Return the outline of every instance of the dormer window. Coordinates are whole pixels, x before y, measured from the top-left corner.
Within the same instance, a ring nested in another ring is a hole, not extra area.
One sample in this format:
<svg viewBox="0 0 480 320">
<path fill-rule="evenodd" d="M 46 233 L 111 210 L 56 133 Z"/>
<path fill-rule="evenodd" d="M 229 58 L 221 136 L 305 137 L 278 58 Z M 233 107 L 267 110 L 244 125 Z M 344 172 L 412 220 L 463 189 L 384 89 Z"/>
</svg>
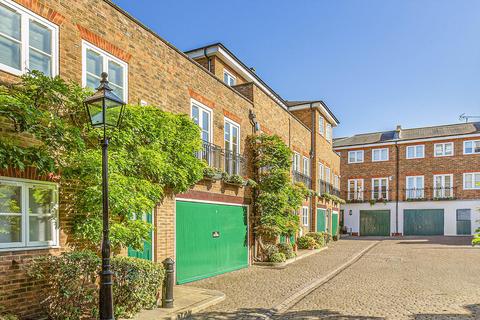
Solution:
<svg viewBox="0 0 480 320">
<path fill-rule="evenodd" d="M 225 70 L 224 71 L 224 83 L 230 86 L 232 86 L 236 85 L 236 77 L 232 75 L 232 74 Z"/>
</svg>

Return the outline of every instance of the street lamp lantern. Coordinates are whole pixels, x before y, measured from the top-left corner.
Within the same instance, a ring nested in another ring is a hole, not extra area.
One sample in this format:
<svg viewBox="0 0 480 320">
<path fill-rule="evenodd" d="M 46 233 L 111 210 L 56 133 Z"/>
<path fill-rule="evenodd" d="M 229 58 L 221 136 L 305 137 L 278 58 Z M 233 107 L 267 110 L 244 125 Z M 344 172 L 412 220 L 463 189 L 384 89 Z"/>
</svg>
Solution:
<svg viewBox="0 0 480 320">
<path fill-rule="evenodd" d="M 108 84 L 107 73 L 103 72 L 101 75 L 102 79 L 99 86 L 94 94 L 83 101 L 88 114 L 91 124 L 95 128 L 103 128 L 102 151 L 102 188 L 103 206 L 102 210 L 103 232 L 101 247 L 102 255 L 102 268 L 100 274 L 99 306 L 100 320 L 114 320 L 113 295 L 112 287 L 113 285 L 112 273 L 110 263 L 110 257 L 111 247 L 109 237 L 109 208 L 108 185 L 108 138 L 106 134 L 107 127 L 117 127 L 120 123 L 122 117 L 125 104 L 119 97 L 114 94 Z"/>
<path fill-rule="evenodd" d="M 94 94 L 84 100 L 85 107 L 86 107 L 91 124 L 95 128 L 117 127 L 120 124 L 124 109 L 125 104 L 113 91 L 110 87 L 107 80 L 108 74 L 104 71 L 101 75 L 102 79 L 99 86 Z"/>
</svg>

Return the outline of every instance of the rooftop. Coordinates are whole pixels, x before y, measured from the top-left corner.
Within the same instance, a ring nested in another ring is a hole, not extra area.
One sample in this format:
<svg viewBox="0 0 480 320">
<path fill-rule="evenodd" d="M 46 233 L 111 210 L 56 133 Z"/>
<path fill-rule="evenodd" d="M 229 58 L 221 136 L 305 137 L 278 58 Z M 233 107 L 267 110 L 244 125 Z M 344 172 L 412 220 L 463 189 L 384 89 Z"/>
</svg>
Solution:
<svg viewBox="0 0 480 320">
<path fill-rule="evenodd" d="M 404 129 L 399 127 L 399 132 L 395 130 L 371 133 L 359 134 L 349 137 L 338 138 L 334 139 L 334 147 L 343 147 L 361 145 L 370 144 L 385 143 L 397 141 L 404 141 L 430 138 L 445 137 L 480 133 L 480 122 L 470 122 L 468 123 L 464 123 L 425 127 Z M 397 139 L 397 133 L 399 134 Z"/>
</svg>

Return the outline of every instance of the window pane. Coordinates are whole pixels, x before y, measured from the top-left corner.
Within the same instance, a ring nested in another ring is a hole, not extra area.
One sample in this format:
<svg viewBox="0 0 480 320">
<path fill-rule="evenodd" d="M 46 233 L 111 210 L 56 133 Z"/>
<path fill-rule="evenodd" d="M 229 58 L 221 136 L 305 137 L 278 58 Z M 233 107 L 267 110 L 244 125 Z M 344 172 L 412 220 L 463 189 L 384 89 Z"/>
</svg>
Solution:
<svg viewBox="0 0 480 320">
<path fill-rule="evenodd" d="M 465 153 L 471 153 L 473 152 L 472 143 L 471 141 L 467 141 L 469 142 L 465 142 Z"/>
<path fill-rule="evenodd" d="M 361 162 L 362 160 L 363 162 L 363 151 L 358 151 L 357 154 L 357 161 Z"/>
<path fill-rule="evenodd" d="M 21 56 L 20 52 L 21 48 L 20 44 L 16 42 L 6 38 L 0 35 L 0 63 L 11 67 L 20 70 L 21 66 Z"/>
<path fill-rule="evenodd" d="M 108 81 L 118 86 L 123 87 L 123 67 L 119 64 L 113 61 L 109 61 L 108 66 Z"/>
<path fill-rule="evenodd" d="M 52 220 L 51 216 L 29 216 L 29 241 L 49 241 L 53 240 L 52 233 Z"/>
<path fill-rule="evenodd" d="M 48 56 L 32 49 L 30 49 L 29 52 L 29 69 L 32 70 L 37 70 L 42 72 L 46 75 L 50 76 L 51 75 L 51 57 Z"/>
<path fill-rule="evenodd" d="M 412 147 L 407 147 L 407 157 L 409 158 L 413 158 L 414 156 L 414 148 Z"/>
<path fill-rule="evenodd" d="M 0 5 L 0 33 L 8 36 L 17 40 L 21 40 L 21 19 L 20 14 L 4 6 Z"/>
<path fill-rule="evenodd" d="M 228 84 L 229 82 L 229 78 L 227 73 L 224 73 L 224 83 Z"/>
<path fill-rule="evenodd" d="M 110 86 L 113 92 L 118 97 L 122 99 L 123 99 L 124 95 L 124 91 L 123 88 L 122 88 L 111 83 L 110 82 Z"/>
<path fill-rule="evenodd" d="M 473 187 L 473 183 L 472 178 L 473 178 L 472 174 L 466 174 L 465 177 L 465 187 L 467 188 L 471 188 Z"/>
<path fill-rule="evenodd" d="M 5 243 L 20 242 L 22 241 L 21 224 L 21 216 L 0 216 L 0 243 Z"/>
<path fill-rule="evenodd" d="M 51 214 L 54 208 L 53 206 L 55 205 L 54 200 L 53 189 L 43 187 L 39 187 L 35 187 L 29 188 L 29 213 L 34 214 Z"/>
<path fill-rule="evenodd" d="M 474 144 L 474 152 L 476 153 L 480 153 L 480 141 L 475 141 Z"/>
<path fill-rule="evenodd" d="M 436 145 L 435 146 L 435 155 L 439 156 L 443 154 L 443 146 L 442 144 L 438 144 Z"/>
<path fill-rule="evenodd" d="M 87 74 L 86 79 L 86 85 L 88 88 L 95 89 L 100 85 L 100 78 L 98 78 L 89 74 Z"/>
<path fill-rule="evenodd" d="M 91 50 L 87 49 L 87 53 L 86 62 L 87 72 L 91 73 L 97 76 L 100 76 L 102 72 L 103 68 L 103 59 L 100 54 L 97 53 Z"/>
<path fill-rule="evenodd" d="M 41 51 L 46 53 L 51 54 L 52 50 L 52 35 L 51 30 L 40 24 L 34 21 L 30 20 L 29 28 L 29 45 Z"/>
<path fill-rule="evenodd" d="M 0 183 L 0 213 L 22 213 L 21 192 L 21 186 L 14 186 Z"/>
<path fill-rule="evenodd" d="M 192 119 L 198 126 L 199 122 L 199 110 L 197 106 L 192 106 Z"/>
<path fill-rule="evenodd" d="M 453 144 L 449 143 L 445 145 L 445 155 L 452 155 L 453 153 Z"/>
<path fill-rule="evenodd" d="M 209 113 L 205 111 L 202 111 L 202 129 L 206 131 L 209 131 L 210 125 L 209 126 L 210 120 L 209 121 L 210 116 Z"/>
<path fill-rule="evenodd" d="M 462 221 L 466 220 L 469 221 L 471 216 L 471 209 L 457 209 L 457 220 Z"/>
<path fill-rule="evenodd" d="M 382 160 L 387 160 L 388 158 L 388 149 L 382 149 L 381 153 L 382 155 Z"/>
<path fill-rule="evenodd" d="M 480 188 L 480 174 L 475 174 L 474 177 L 474 187 L 476 188 Z"/>
<path fill-rule="evenodd" d="M 422 146 L 417 146 L 416 149 L 416 157 L 420 157 L 419 158 L 423 157 L 423 155 L 424 147 Z"/>
</svg>

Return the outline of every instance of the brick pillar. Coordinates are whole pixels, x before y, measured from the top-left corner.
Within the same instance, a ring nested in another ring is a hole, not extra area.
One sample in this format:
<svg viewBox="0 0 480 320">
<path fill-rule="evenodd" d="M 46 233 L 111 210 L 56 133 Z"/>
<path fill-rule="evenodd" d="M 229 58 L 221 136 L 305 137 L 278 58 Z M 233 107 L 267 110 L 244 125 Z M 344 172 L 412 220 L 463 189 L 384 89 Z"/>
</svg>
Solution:
<svg viewBox="0 0 480 320">
<path fill-rule="evenodd" d="M 175 195 L 170 195 L 164 198 L 162 203 L 157 205 L 155 209 L 155 218 L 154 216 L 155 226 L 154 238 L 155 262 L 159 263 L 169 257 L 175 260 Z"/>
</svg>

